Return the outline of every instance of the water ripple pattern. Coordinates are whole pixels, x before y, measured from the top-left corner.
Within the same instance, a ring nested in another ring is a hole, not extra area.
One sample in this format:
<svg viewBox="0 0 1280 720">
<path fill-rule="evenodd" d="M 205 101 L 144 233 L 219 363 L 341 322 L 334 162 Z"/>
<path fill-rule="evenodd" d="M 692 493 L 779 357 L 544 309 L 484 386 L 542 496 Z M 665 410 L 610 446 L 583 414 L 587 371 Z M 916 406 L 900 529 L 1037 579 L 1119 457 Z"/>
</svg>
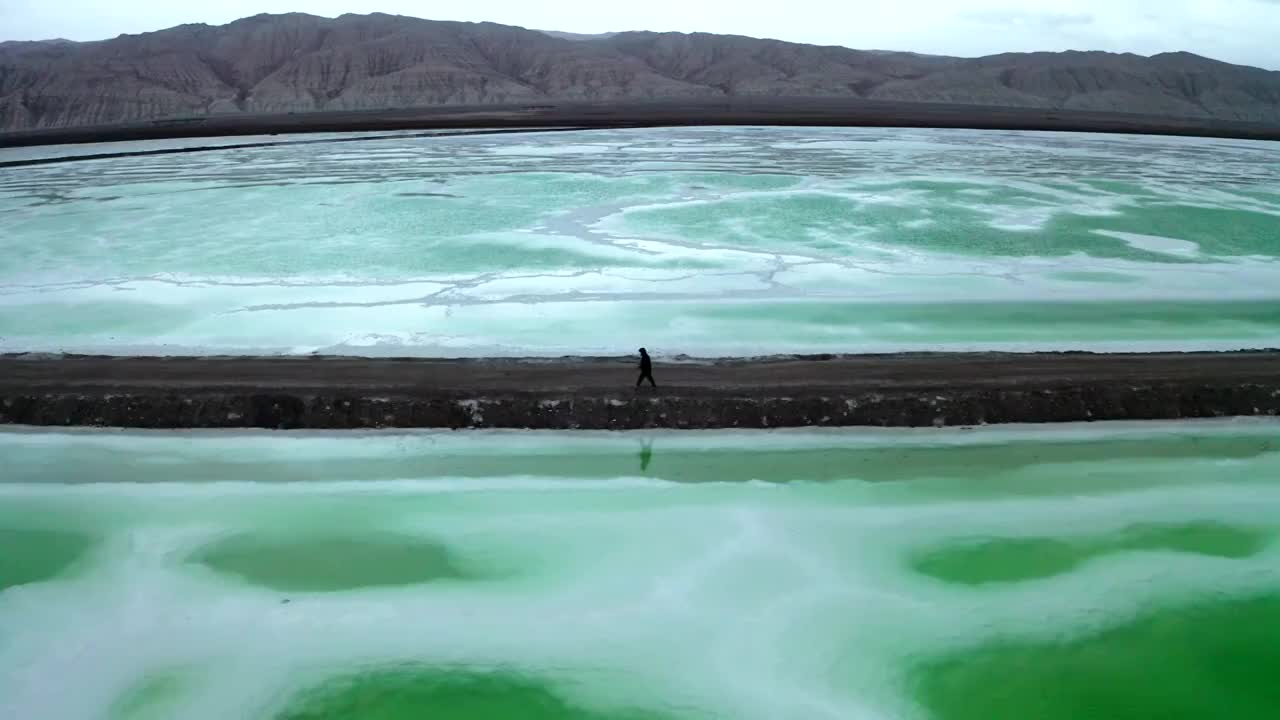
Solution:
<svg viewBox="0 0 1280 720">
<path fill-rule="evenodd" d="M 222 149 L 190 154 L 115 158 L 0 169 L 0 350 L 138 353 L 323 353 L 451 356 L 609 354 L 633 351 L 637 344 L 697 356 L 936 349 L 1217 349 L 1280 346 L 1280 146 L 1261 142 L 1084 134 L 872 129 L 698 128 L 377 139 Z M 113 145 L 96 151 L 162 149 L 159 141 Z M 32 151 L 1 150 L 0 160 L 27 158 Z"/>
</svg>

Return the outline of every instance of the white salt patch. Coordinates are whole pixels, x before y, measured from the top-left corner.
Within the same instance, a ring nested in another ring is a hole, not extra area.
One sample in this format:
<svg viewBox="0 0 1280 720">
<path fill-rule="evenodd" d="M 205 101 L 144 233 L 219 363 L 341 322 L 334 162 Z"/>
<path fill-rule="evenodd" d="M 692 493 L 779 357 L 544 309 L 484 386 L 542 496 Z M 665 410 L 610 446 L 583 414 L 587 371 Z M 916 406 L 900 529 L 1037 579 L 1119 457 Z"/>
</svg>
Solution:
<svg viewBox="0 0 1280 720">
<path fill-rule="evenodd" d="M 612 152 L 616 149 L 610 145 L 578 144 L 548 144 L 546 145 L 513 145 L 491 148 L 486 151 L 491 154 L 501 156 L 548 156 L 567 155 L 600 154 Z"/>
<path fill-rule="evenodd" d="M 1197 257 L 1201 255 L 1200 246 L 1195 242 L 1165 237 L 1099 229 L 1094 229 L 1092 233 L 1123 241 L 1134 249 L 1183 257 Z"/>
<path fill-rule="evenodd" d="M 877 149 L 874 141 L 858 141 L 821 141 L 790 143 L 773 143 L 771 147 L 782 150 L 829 150 L 870 151 Z"/>
</svg>

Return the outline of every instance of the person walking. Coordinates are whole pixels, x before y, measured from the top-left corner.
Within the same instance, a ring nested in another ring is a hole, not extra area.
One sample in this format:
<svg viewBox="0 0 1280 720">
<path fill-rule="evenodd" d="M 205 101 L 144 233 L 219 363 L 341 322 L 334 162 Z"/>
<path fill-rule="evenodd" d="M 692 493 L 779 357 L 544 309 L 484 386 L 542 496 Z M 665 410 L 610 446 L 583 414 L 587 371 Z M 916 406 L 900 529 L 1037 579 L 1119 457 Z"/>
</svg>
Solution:
<svg viewBox="0 0 1280 720">
<path fill-rule="evenodd" d="M 656 383 L 652 374 L 652 362 L 650 357 L 645 348 L 639 348 L 640 357 L 640 375 L 636 382 L 636 388 L 640 387 L 641 383 L 647 378 L 651 385 L 656 388 Z"/>
</svg>

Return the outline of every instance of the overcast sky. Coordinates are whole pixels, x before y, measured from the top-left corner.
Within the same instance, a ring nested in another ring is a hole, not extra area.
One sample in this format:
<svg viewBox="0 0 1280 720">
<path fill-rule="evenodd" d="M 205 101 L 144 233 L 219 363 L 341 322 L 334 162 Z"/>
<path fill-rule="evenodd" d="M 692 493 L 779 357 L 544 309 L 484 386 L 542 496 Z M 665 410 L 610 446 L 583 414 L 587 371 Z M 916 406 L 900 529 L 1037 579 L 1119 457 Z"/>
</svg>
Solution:
<svg viewBox="0 0 1280 720">
<path fill-rule="evenodd" d="M 445 20 L 493 21 L 533 28 L 589 33 L 636 29 L 732 33 L 802 42 L 971 56 L 1008 51 L 1087 49 L 1134 52 L 1146 55 L 1165 51 L 1186 50 L 1228 61 L 1280 69 L 1280 0 L 1062 0 L 1053 4 L 1023 0 L 739 0 L 645 0 L 641 2 L 609 2 L 605 0 L 472 0 L 434 3 L 405 0 L 216 0 L 212 2 L 183 2 L 179 0 L 0 0 L 0 40 L 54 38 L 93 40 L 160 29 L 187 22 L 223 23 L 252 14 L 297 11 L 327 16 L 374 11 Z"/>
</svg>

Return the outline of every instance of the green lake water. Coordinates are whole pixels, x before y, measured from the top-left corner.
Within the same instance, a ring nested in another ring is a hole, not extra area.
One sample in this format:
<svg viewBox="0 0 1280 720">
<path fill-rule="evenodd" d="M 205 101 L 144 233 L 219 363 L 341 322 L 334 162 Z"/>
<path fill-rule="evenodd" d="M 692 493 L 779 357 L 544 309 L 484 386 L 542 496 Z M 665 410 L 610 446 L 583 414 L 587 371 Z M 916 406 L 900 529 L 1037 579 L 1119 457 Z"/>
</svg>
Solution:
<svg viewBox="0 0 1280 720">
<path fill-rule="evenodd" d="M 1083 134 L 839 128 L 685 128 L 363 140 L 296 144 L 283 135 L 267 146 L 0 169 L 0 351 L 69 351 L 115 353 L 311 353 L 447 356 L 621 354 L 645 344 L 660 356 L 928 350 L 1213 350 L 1280 346 L 1280 145 L 1263 142 Z M 200 140 L 110 144 L 92 151 L 131 151 L 213 142 Z M 33 151 L 9 148 L 0 159 L 23 159 Z"/>
<path fill-rule="evenodd" d="M 889 720 L 1272 719 L 1280 710 L 1280 423 L 1237 420 L 912 431 L 585 433 L 264 433 L 0 432 L 0 718 L 119 720 L 244 718 L 266 720 L 696 720 L 716 718 L 872 718 Z"/>
</svg>

